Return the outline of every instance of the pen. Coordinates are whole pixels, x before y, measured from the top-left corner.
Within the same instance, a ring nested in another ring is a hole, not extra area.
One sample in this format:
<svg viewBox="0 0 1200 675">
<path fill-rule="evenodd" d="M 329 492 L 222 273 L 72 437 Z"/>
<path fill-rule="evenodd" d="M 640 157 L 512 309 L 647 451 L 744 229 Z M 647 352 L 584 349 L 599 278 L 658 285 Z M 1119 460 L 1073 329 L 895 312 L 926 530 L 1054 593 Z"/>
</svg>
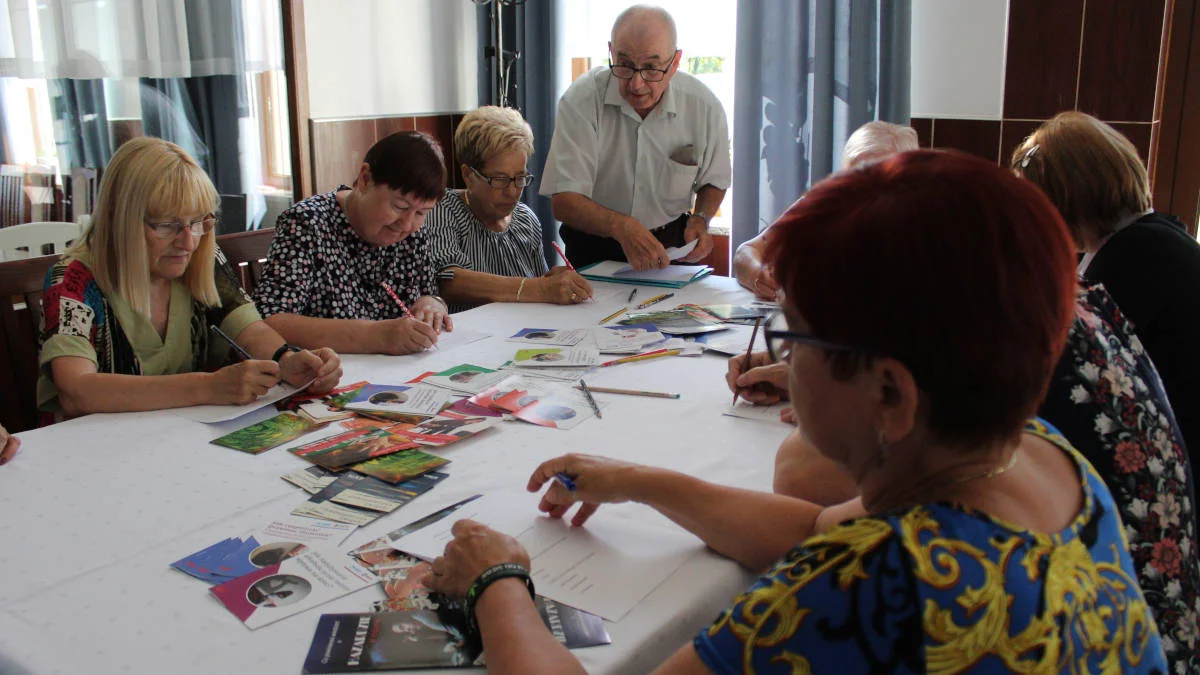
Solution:
<svg viewBox="0 0 1200 675">
<path fill-rule="evenodd" d="M 646 360 L 666 356 L 672 356 L 680 354 L 682 349 L 662 349 L 622 358 L 602 363 L 599 365 L 602 367 L 632 362 L 642 360 Z"/>
<path fill-rule="evenodd" d="M 243 348 L 239 345 L 227 334 L 216 325 L 210 325 L 210 330 L 230 345 L 231 349 L 243 360 L 253 360 L 253 357 Z"/>
<path fill-rule="evenodd" d="M 666 293 L 651 298 L 637 305 L 637 309 L 642 309 L 663 300 L 673 297 L 675 293 Z"/>
<path fill-rule="evenodd" d="M 598 419 L 602 419 L 601 412 L 588 386 L 584 380 L 580 378 L 580 387 L 593 411 Z"/>
<path fill-rule="evenodd" d="M 618 394 L 625 395 L 651 397 L 661 398 L 676 399 L 680 399 L 680 394 L 676 393 L 657 392 L 653 391 L 627 389 L 606 387 L 600 387 L 592 385 L 588 387 L 592 392 L 599 393 Z"/>
<path fill-rule="evenodd" d="M 739 378 L 747 372 L 751 360 L 751 356 L 754 344 L 762 319 L 761 315 L 755 321 L 750 341 L 742 364 L 738 376 Z M 738 397 L 738 392 L 736 388 L 736 380 L 733 400 L 731 407 L 737 404 Z"/>
<path fill-rule="evenodd" d="M 572 271 L 576 271 L 574 267 L 562 249 L 557 242 L 553 241 L 551 243 L 556 251 L 566 264 L 568 268 Z"/>
<path fill-rule="evenodd" d="M 405 315 L 406 317 L 415 321 L 417 320 L 407 306 L 394 291 L 388 283 L 384 281 L 379 281 L 381 286 L 399 307 Z M 435 342 L 431 345 L 434 349 L 438 349 L 437 344 Z"/>
<path fill-rule="evenodd" d="M 627 311 L 627 308 L 623 307 L 618 310 L 602 319 L 600 323 L 604 324 L 613 319 L 619 316 L 623 313 Z"/>
<path fill-rule="evenodd" d="M 638 289 L 634 288 L 630 293 L 627 300 L 627 304 L 633 301 Z"/>
<path fill-rule="evenodd" d="M 575 484 L 573 479 L 564 472 L 559 472 L 555 474 L 555 478 L 569 491 L 575 491 Z"/>
</svg>

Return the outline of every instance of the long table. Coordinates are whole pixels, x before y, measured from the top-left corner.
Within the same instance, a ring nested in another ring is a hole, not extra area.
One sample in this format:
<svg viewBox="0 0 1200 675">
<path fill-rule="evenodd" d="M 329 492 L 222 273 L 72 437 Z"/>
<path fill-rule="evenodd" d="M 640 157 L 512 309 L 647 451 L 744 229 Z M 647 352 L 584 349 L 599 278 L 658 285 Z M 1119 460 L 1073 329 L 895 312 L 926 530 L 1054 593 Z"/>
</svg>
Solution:
<svg viewBox="0 0 1200 675">
<path fill-rule="evenodd" d="M 211 444 L 210 440 L 274 412 L 268 408 L 228 423 L 205 425 L 165 412 L 92 415 L 22 434 L 22 452 L 0 471 L 0 673 L 299 673 L 320 613 L 365 611 L 382 592 L 375 586 L 251 632 L 209 595 L 207 585 L 167 567 L 171 562 L 229 536 L 235 536 L 286 514 L 308 496 L 279 477 L 308 464 L 279 448 L 254 457 Z M 783 425 L 721 416 L 731 397 L 724 384 L 725 358 L 709 355 L 665 358 L 600 369 L 588 379 L 594 385 L 677 391 L 683 398 L 670 400 L 596 394 L 607 404 L 603 420 L 589 419 L 569 432 L 513 422 L 437 452 L 449 459 L 448 478 L 430 492 L 351 535 L 341 548 L 348 549 L 411 521 L 413 517 L 479 492 L 523 486 L 537 463 L 565 452 L 586 452 L 670 468 L 723 484 L 770 490 L 774 451 L 789 429 Z M 575 652 L 592 673 L 643 673 L 672 653 L 718 614 L 753 578 L 747 571 L 714 553 L 701 554 L 683 565 L 621 621 L 608 625 L 614 644 Z M 597 301 L 567 307 L 527 304 L 492 304 L 453 316 L 458 326 L 491 334 L 490 339 L 404 357 L 344 356 L 345 381 L 397 382 L 465 362 L 497 367 L 519 347 L 503 340 L 523 327 L 590 327 L 622 305 L 631 287 L 596 283 Z M 747 302 L 751 297 L 730 278 L 709 278 L 680 290 L 668 302 Z M 677 527 L 646 506 L 626 504 L 605 506 L 595 517 L 653 520 Z M 640 288 L 639 299 L 649 298 L 661 289 Z"/>
</svg>

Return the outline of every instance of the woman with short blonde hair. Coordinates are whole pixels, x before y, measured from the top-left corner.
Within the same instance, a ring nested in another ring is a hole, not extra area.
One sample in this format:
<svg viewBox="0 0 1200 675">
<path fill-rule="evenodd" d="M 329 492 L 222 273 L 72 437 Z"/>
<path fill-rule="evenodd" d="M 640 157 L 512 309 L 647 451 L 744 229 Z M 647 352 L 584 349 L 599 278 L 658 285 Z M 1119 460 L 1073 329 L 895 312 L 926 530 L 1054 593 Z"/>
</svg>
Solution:
<svg viewBox="0 0 1200 675">
<path fill-rule="evenodd" d="M 203 404 L 248 403 L 282 379 L 296 386 L 312 380 L 316 392 L 331 390 L 341 376 L 340 359 L 332 350 L 303 351 L 292 347 L 264 323 L 217 248 L 214 233 L 219 196 L 204 170 L 182 148 L 158 138 L 142 137 L 126 142 L 114 155 L 103 176 L 92 226 L 51 270 L 43 300 L 44 313 L 40 339 L 38 401 L 42 409 L 59 417 L 90 413 L 147 410 Z M 228 361 L 230 346 L 212 336 L 222 331 L 254 358 L 210 372 L 203 372 L 211 357 Z"/>
<path fill-rule="evenodd" d="M 1082 112 L 1063 112 L 1043 124 L 1013 152 L 1010 167 L 1042 189 L 1062 214 L 1083 256 L 1078 271 L 1087 282 L 1104 284 L 1122 313 L 1134 325 L 1136 334 L 1157 368 L 1189 452 L 1193 468 L 1200 465 L 1200 251 L 1200 245 L 1173 216 L 1154 212 L 1148 174 L 1134 145 L 1114 128 Z"/>
<path fill-rule="evenodd" d="M 493 301 L 575 304 L 592 296 L 591 284 L 567 266 L 548 268 L 543 250 L 541 222 L 530 208 L 519 200 L 524 189 L 535 177 L 525 169 L 534 148 L 532 130 L 517 110 L 487 105 L 467 114 L 457 128 L 454 140 L 455 153 L 466 189 L 448 189 L 428 217 L 432 243 L 434 268 L 438 275 L 440 291 L 455 312 Z"/>
</svg>

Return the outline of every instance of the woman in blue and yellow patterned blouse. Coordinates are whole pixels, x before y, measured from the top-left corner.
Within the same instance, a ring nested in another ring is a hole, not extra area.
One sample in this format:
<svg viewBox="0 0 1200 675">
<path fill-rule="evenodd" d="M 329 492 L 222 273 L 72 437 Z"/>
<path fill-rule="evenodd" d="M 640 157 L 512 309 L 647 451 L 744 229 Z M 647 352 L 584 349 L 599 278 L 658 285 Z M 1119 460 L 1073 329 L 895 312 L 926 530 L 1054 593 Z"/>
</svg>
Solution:
<svg viewBox="0 0 1200 675">
<path fill-rule="evenodd" d="M 578 501 L 573 521 L 582 525 L 603 502 L 634 501 L 653 506 L 702 538 L 710 547 L 765 574 L 713 623 L 659 668 L 662 673 L 1047 672 L 1166 672 L 1161 639 L 1136 580 L 1121 522 L 1109 491 L 1091 466 L 1056 430 L 1031 418 L 1038 406 L 1072 322 L 1075 291 L 1073 245 L 1060 217 L 1037 189 L 992 164 L 958 154 L 922 151 L 824 180 L 773 226 L 773 263 L 784 294 L 783 316 L 767 332 L 768 347 L 788 361 L 790 398 L 804 439 L 855 478 L 862 502 L 827 509 L 793 498 L 714 485 L 669 471 L 574 454 L 549 461 L 535 470 L 529 489 L 539 489 L 560 472 L 574 479 L 573 492 L 553 481 L 540 508 L 559 518 Z M 582 672 L 578 663 L 545 629 L 518 574 L 475 589 L 473 606 L 491 672 Z M 468 520 L 455 525 L 456 538 L 433 564 L 435 586 L 447 592 L 463 594 L 482 574 L 503 563 L 530 564 L 518 542 Z M 810 538 L 819 523 L 856 509 L 864 516 Z"/>
</svg>

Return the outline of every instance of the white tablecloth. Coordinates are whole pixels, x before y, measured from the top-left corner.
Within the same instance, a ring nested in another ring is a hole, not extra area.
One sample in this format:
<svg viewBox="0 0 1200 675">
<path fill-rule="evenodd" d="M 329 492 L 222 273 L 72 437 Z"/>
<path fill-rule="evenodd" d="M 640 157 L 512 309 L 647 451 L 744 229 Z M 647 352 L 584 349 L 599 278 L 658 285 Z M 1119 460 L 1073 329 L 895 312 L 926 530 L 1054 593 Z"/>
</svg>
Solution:
<svg viewBox="0 0 1200 675">
<path fill-rule="evenodd" d="M 299 673 L 320 613 L 365 611 L 382 592 L 375 586 L 252 632 L 210 597 L 207 585 L 167 567 L 171 561 L 284 515 L 308 496 L 278 477 L 308 464 L 280 448 L 254 457 L 208 443 L 211 439 L 274 413 L 269 408 L 223 425 L 206 425 L 182 419 L 168 412 L 94 415 L 23 434 L 21 454 L 0 470 L 0 671 L 22 667 L 33 673 Z M 588 380 L 595 385 L 676 391 L 680 401 L 597 394 L 607 404 L 603 420 L 589 419 L 570 432 L 513 422 L 438 452 L 450 460 L 448 480 L 410 504 L 354 533 L 344 544 L 346 549 L 411 521 L 417 515 L 478 492 L 522 485 L 541 460 L 569 451 L 593 453 L 667 467 L 721 483 L 770 490 L 774 452 L 787 427 L 721 416 L 731 397 L 723 382 L 725 358 L 709 355 L 660 359 L 600 369 Z M 591 673 L 642 673 L 668 656 L 716 616 L 753 577 L 732 562 L 709 553 L 684 565 L 622 621 L 608 625 L 614 644 L 575 652 Z M 493 304 L 454 316 L 457 325 L 491 333 L 490 340 L 406 357 L 346 356 L 344 381 L 398 382 L 464 362 L 497 367 L 520 347 L 503 339 L 523 327 L 591 327 L 624 303 L 630 287 L 597 283 L 597 301 L 575 306 Z M 681 290 L 657 308 L 680 302 L 747 302 L 751 297 L 728 278 L 710 278 Z M 596 517 L 667 520 L 645 506 L 605 506 Z M 639 300 L 661 292 L 649 287 L 639 289 Z"/>
</svg>

